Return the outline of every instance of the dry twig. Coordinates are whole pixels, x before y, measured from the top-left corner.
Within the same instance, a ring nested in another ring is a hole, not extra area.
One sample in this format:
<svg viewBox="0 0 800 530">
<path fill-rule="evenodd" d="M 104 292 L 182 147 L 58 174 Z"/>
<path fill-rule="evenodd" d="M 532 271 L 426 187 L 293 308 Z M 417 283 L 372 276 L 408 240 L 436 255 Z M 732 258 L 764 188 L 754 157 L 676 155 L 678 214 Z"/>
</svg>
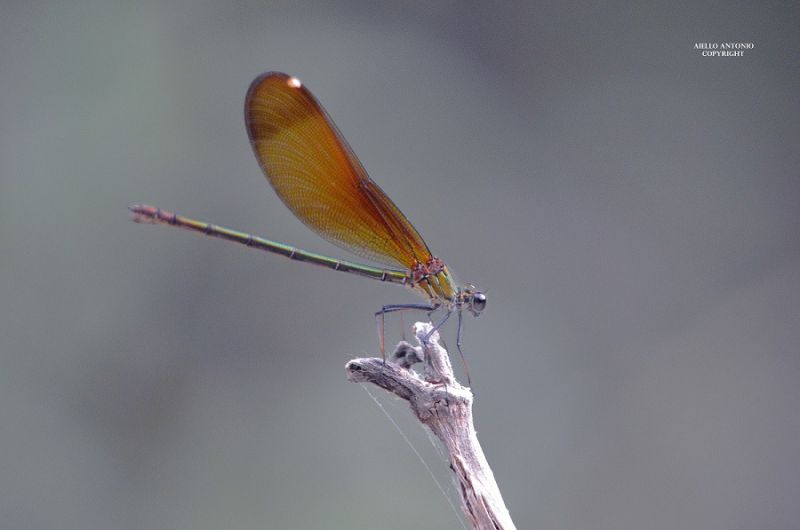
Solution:
<svg viewBox="0 0 800 530">
<path fill-rule="evenodd" d="M 345 367 L 350 381 L 372 383 L 408 401 L 415 416 L 441 440 L 448 452 L 451 468 L 456 475 L 464 513 L 474 529 L 485 530 L 511 530 L 515 528 L 476 435 L 472 415 L 473 394 L 469 388 L 461 386 L 455 379 L 447 351 L 439 345 L 438 333 L 433 334 L 428 341 L 422 340 L 431 329 L 431 324 L 418 322 L 414 326 L 415 335 L 420 346 L 416 347 L 404 342 L 399 344 L 390 361 L 385 362 L 380 358 L 362 358 L 351 360 Z M 424 368 L 421 376 L 409 368 L 416 362 L 422 362 Z"/>
</svg>

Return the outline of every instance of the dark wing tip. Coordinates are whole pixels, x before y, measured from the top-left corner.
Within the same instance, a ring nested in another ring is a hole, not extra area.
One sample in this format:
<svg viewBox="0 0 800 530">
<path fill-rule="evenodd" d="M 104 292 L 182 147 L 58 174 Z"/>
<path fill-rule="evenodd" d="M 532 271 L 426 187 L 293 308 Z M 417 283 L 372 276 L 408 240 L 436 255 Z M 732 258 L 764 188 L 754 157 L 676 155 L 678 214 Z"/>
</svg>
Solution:
<svg viewBox="0 0 800 530">
<path fill-rule="evenodd" d="M 277 83 L 284 85 L 297 90 L 303 86 L 299 79 L 283 72 L 269 71 L 258 76 L 253 80 L 248 89 L 245 100 L 244 109 L 244 118 L 246 127 L 251 143 L 254 141 L 253 120 L 251 113 L 253 99 L 263 92 L 265 85 Z"/>
<path fill-rule="evenodd" d="M 300 88 L 302 84 L 299 79 L 283 72 L 271 71 L 260 74 L 254 79 L 249 86 L 245 100 L 245 112 L 246 114 L 252 99 L 261 89 L 264 84 L 273 81 L 281 81 L 293 88 Z"/>
</svg>

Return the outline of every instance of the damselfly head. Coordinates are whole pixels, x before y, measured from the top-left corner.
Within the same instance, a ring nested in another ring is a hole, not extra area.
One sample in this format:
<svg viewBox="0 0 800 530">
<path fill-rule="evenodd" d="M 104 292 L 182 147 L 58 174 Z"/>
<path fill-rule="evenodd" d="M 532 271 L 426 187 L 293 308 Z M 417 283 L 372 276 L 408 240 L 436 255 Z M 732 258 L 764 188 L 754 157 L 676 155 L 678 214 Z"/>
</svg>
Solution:
<svg viewBox="0 0 800 530">
<path fill-rule="evenodd" d="M 484 292 L 478 291 L 473 285 L 467 285 L 462 288 L 461 295 L 461 304 L 467 308 L 475 317 L 479 316 L 486 306 L 487 298 Z"/>
</svg>

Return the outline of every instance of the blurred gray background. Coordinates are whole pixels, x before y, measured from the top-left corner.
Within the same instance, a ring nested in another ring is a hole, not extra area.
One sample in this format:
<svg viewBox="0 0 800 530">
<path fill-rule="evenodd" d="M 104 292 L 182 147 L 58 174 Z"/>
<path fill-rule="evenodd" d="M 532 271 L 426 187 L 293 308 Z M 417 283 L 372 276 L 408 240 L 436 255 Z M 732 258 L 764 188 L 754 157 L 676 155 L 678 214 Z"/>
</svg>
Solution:
<svg viewBox="0 0 800 530">
<path fill-rule="evenodd" d="M 264 180 L 249 148 L 241 113 L 249 81 L 264 70 L 283 70 L 299 77 L 321 100 L 372 175 L 462 279 L 489 291 L 486 315 L 465 321 L 465 347 L 477 396 L 475 415 L 480 438 L 519 529 L 791 529 L 800 526 L 800 89 L 798 10 L 779 3 L 693 3 L 691 7 L 548 2 L 466 6 L 460 2 L 134 2 L 81 0 L 69 2 L 4 1 L 0 11 L 0 521 L 2 529 L 351 529 L 460 528 L 458 520 L 424 468 L 367 393 L 345 380 L 343 364 L 354 356 L 377 353 L 373 312 L 383 304 L 417 300 L 399 288 L 327 271 L 167 228 L 134 225 L 125 207 L 146 201 L 191 216 L 348 259 L 293 218 Z M 455 497 L 446 464 L 402 403 L 372 391 L 422 454 L 451 498 Z M 756 44 L 743 58 L 702 58 L 693 44 L 732 40 Z M 397 318 L 386 329 L 391 342 L 400 338 Z"/>
</svg>

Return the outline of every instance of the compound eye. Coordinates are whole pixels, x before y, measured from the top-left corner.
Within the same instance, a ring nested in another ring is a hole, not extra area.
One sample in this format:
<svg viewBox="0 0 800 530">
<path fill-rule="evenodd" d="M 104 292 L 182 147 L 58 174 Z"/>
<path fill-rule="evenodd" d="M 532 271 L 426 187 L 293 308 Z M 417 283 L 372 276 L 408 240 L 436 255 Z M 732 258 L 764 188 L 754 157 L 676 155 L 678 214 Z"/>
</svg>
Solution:
<svg viewBox="0 0 800 530">
<path fill-rule="evenodd" d="M 485 293 L 477 292 L 473 294 L 471 304 L 473 310 L 477 312 L 483 311 L 486 305 L 487 299 Z"/>
</svg>

